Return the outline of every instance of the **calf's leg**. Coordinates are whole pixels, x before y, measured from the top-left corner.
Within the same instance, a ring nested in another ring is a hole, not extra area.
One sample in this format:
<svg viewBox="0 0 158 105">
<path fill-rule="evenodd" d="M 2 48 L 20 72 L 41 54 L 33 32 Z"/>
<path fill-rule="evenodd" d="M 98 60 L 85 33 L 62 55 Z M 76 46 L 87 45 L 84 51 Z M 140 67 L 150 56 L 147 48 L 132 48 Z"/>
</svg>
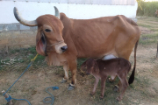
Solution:
<svg viewBox="0 0 158 105">
<path fill-rule="evenodd" d="M 105 88 L 105 84 L 107 77 L 108 76 L 105 76 L 101 78 L 101 93 L 100 98 L 102 99 L 104 96 Z"/>
<path fill-rule="evenodd" d="M 119 83 L 116 85 L 115 85 L 113 89 L 115 92 L 119 92 L 120 90 L 121 85 L 121 81 L 119 79 Z"/>
<path fill-rule="evenodd" d="M 99 78 L 95 77 L 95 81 L 94 85 L 93 90 L 91 93 L 91 95 L 94 95 L 96 91 L 97 85 L 98 87 Z"/>
<path fill-rule="evenodd" d="M 120 88 L 120 96 L 117 97 L 118 102 L 119 101 L 122 100 L 122 99 L 127 88 L 129 84 L 128 84 L 127 80 L 126 75 L 121 75 L 123 76 L 119 76 L 119 78 L 121 82 L 122 86 Z"/>
</svg>

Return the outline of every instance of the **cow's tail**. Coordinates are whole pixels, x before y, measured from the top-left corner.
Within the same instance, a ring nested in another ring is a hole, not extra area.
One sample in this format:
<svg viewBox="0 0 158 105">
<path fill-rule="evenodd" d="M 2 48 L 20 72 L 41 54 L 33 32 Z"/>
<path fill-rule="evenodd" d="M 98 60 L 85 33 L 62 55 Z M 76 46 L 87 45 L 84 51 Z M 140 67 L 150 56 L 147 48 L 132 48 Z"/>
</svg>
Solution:
<svg viewBox="0 0 158 105">
<path fill-rule="evenodd" d="M 132 84 L 134 80 L 135 71 L 136 65 L 136 52 L 139 40 L 138 40 L 135 45 L 134 52 L 134 65 L 133 70 L 128 82 L 130 84 Z"/>
</svg>

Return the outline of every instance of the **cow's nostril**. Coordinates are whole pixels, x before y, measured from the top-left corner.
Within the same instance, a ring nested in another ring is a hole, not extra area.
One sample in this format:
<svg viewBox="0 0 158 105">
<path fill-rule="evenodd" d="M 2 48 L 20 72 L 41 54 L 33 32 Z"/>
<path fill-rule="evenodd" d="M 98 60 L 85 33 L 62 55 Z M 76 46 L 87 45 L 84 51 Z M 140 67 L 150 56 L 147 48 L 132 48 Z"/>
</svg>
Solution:
<svg viewBox="0 0 158 105">
<path fill-rule="evenodd" d="M 63 46 L 62 48 L 61 46 L 61 49 L 63 52 L 67 50 L 68 47 L 67 46 Z"/>
</svg>

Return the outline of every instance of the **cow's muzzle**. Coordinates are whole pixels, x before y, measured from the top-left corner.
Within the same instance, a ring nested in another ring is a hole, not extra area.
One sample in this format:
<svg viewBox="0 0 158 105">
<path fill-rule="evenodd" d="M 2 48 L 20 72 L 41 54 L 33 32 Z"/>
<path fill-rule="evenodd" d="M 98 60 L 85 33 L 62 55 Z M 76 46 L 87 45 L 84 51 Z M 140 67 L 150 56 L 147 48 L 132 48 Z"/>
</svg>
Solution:
<svg viewBox="0 0 158 105">
<path fill-rule="evenodd" d="M 65 52 L 66 51 L 68 47 L 66 46 L 62 46 L 64 47 L 61 47 L 62 52 Z"/>
<path fill-rule="evenodd" d="M 67 44 L 64 43 L 64 40 L 60 40 L 62 41 L 59 41 L 53 44 L 48 44 L 47 47 L 50 47 L 48 48 L 53 47 L 54 47 L 56 52 L 56 53 L 60 54 L 66 51 L 68 48 Z"/>
<path fill-rule="evenodd" d="M 68 47 L 66 43 L 63 42 L 65 41 L 60 41 L 54 44 L 55 50 L 58 54 L 60 54 L 64 52 L 68 49 Z"/>
</svg>

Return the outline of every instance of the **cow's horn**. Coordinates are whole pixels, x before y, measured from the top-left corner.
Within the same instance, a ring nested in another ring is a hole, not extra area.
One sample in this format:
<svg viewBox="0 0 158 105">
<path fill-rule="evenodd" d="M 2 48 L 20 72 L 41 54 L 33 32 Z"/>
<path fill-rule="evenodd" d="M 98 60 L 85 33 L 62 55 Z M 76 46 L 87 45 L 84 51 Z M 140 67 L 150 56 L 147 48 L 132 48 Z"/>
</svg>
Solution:
<svg viewBox="0 0 158 105">
<path fill-rule="evenodd" d="M 60 20 L 60 15 L 59 11 L 56 6 L 54 6 L 55 12 L 55 16 L 59 18 Z"/>
<path fill-rule="evenodd" d="M 28 26 L 37 26 L 37 24 L 36 20 L 30 21 L 28 21 L 22 18 L 19 13 L 16 7 L 14 7 L 14 12 L 13 10 L 15 18 L 22 24 Z"/>
</svg>

